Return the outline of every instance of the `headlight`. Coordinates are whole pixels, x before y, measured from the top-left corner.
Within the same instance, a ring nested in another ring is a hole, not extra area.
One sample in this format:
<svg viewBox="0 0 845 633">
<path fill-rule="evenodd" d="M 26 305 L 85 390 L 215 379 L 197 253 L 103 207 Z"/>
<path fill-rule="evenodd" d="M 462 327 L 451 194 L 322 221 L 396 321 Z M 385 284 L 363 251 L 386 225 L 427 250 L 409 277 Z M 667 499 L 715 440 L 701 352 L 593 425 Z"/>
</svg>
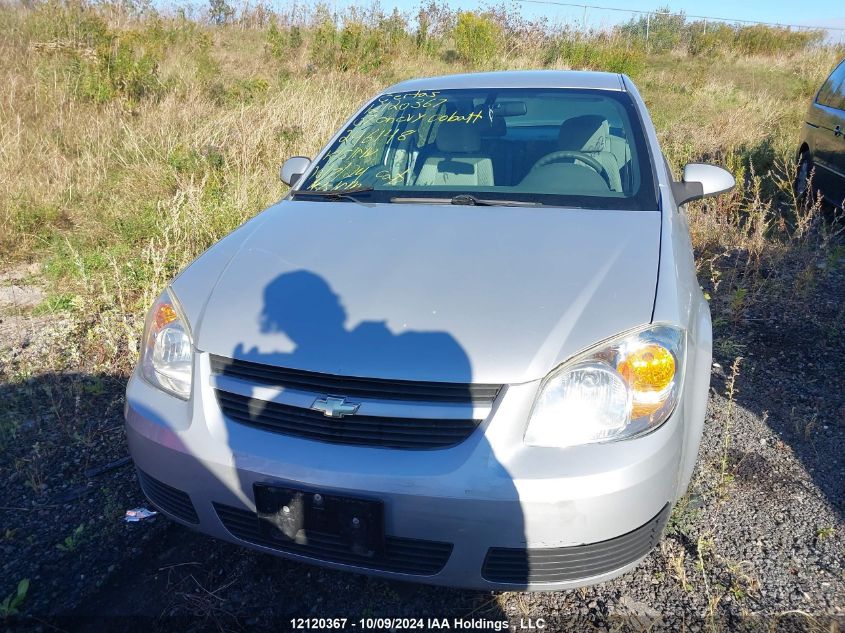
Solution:
<svg viewBox="0 0 845 633">
<path fill-rule="evenodd" d="M 191 391 L 193 362 L 193 344 L 190 331 L 181 309 L 171 292 L 164 291 L 152 306 L 146 320 L 141 356 L 141 367 L 144 378 L 152 384 L 182 399 L 188 399 Z"/>
<path fill-rule="evenodd" d="M 543 381 L 533 407 L 524 439 L 525 444 L 535 446 L 560 447 L 630 438 L 650 432 L 666 421 L 676 405 L 682 386 L 686 339 L 685 329 L 657 324 L 601 344 L 552 371 Z"/>
</svg>

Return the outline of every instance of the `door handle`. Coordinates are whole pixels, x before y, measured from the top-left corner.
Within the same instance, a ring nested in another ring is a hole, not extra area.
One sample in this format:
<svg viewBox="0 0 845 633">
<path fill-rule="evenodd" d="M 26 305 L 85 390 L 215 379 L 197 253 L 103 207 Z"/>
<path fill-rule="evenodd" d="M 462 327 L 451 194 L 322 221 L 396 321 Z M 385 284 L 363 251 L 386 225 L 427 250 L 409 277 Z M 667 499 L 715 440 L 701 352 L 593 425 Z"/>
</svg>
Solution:
<svg viewBox="0 0 845 633">
<path fill-rule="evenodd" d="M 839 136 L 842 134 L 842 130 L 840 125 L 836 125 L 834 129 L 833 130 L 834 136 Z"/>
</svg>

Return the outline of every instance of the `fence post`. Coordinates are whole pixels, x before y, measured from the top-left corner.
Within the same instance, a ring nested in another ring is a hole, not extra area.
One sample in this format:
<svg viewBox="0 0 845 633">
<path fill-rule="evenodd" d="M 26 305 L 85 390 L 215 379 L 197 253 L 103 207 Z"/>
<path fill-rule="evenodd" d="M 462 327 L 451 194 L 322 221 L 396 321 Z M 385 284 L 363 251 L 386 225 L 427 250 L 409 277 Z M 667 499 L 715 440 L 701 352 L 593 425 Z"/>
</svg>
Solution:
<svg viewBox="0 0 845 633">
<path fill-rule="evenodd" d="M 587 29 L 587 5 L 585 4 L 583 8 L 582 27 L 583 30 L 586 35 Z"/>
<path fill-rule="evenodd" d="M 703 34 L 706 35 L 707 29 L 707 18 L 704 18 L 703 30 Z"/>
<path fill-rule="evenodd" d="M 649 39 L 650 29 L 650 13 L 647 13 L 646 35 L 646 41 L 647 43 Z"/>
</svg>

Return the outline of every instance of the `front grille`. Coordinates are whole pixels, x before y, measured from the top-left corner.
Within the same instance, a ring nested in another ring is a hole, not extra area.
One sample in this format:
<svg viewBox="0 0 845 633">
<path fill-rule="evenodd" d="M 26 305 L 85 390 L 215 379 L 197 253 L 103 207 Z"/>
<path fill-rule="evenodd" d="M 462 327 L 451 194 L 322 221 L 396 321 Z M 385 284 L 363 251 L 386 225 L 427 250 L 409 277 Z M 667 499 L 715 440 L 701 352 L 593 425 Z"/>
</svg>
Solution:
<svg viewBox="0 0 845 633">
<path fill-rule="evenodd" d="M 443 569 L 452 551 L 452 544 L 440 542 L 385 536 L 385 553 L 379 557 L 369 558 L 354 554 L 335 536 L 311 531 L 305 534 L 308 543 L 287 543 L 267 538 L 262 534 L 256 513 L 246 510 L 215 503 L 214 507 L 225 528 L 234 536 L 244 541 L 283 552 L 296 554 L 323 561 L 377 570 L 418 575 L 434 575 Z"/>
<path fill-rule="evenodd" d="M 658 515 L 644 525 L 624 535 L 601 542 L 568 547 L 535 549 L 511 548 L 493 548 L 489 549 L 482 568 L 482 576 L 489 581 L 509 584 L 550 583 L 572 581 L 590 578 L 621 568 L 642 557 L 657 545 L 670 512 L 670 507 L 668 503 Z"/>
<path fill-rule="evenodd" d="M 178 489 L 163 483 L 138 469 L 138 476 L 143 491 L 150 501 L 161 510 L 186 522 L 195 524 L 199 523 L 197 514 L 188 494 Z"/>
<path fill-rule="evenodd" d="M 212 373 L 240 379 L 248 382 L 323 394 L 340 394 L 344 396 L 365 399 L 398 400 L 421 402 L 447 402 L 472 403 L 481 406 L 491 406 L 502 385 L 413 381 L 338 376 L 286 368 L 210 355 Z"/>
<path fill-rule="evenodd" d="M 331 443 L 403 449 L 423 449 L 444 448 L 456 445 L 467 438 L 478 426 L 482 420 L 460 419 L 397 418 L 359 415 L 348 416 L 341 419 L 327 417 L 318 411 L 257 399 L 217 389 L 216 393 L 219 405 L 225 416 L 242 423 L 288 435 Z"/>
</svg>

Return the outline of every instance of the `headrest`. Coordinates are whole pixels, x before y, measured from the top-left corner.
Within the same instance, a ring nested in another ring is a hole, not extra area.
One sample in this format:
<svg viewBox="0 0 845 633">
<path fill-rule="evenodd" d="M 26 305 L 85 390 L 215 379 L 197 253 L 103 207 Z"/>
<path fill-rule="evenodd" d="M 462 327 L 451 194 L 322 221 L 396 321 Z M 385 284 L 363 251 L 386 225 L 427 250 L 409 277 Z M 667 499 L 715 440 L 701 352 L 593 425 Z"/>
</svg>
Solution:
<svg viewBox="0 0 845 633">
<path fill-rule="evenodd" d="M 476 123 L 454 122 L 456 123 L 442 123 L 438 128 L 435 142 L 438 150 L 445 153 L 476 153 L 480 151 L 481 145 L 481 131 Z"/>
<path fill-rule="evenodd" d="M 580 151 L 602 151 L 605 147 L 606 139 L 609 135 L 609 122 L 600 115 L 582 115 L 565 120 L 560 127 L 558 139 L 558 146 L 559 150 Z"/>
</svg>

